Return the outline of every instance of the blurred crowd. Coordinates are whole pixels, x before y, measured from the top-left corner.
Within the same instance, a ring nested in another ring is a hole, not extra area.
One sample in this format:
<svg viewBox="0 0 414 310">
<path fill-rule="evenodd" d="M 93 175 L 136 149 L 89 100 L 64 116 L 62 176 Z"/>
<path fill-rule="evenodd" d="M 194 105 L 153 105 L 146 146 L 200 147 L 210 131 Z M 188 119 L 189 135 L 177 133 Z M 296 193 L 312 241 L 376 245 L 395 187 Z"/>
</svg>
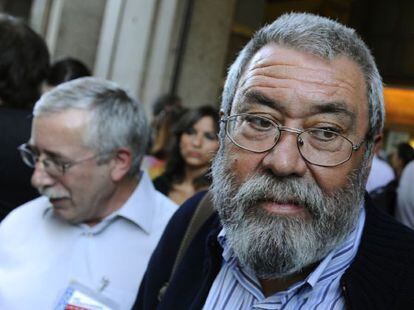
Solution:
<svg viewBox="0 0 414 310">
<path fill-rule="evenodd" d="M 385 212 L 396 218 L 401 222 L 409 227 L 414 229 L 414 196 L 413 185 L 414 149 L 409 143 L 404 142 L 397 145 L 392 153 L 383 157 L 379 154 L 375 154 L 373 160 L 370 174 L 368 178 L 366 189 L 379 208 Z"/>
</svg>

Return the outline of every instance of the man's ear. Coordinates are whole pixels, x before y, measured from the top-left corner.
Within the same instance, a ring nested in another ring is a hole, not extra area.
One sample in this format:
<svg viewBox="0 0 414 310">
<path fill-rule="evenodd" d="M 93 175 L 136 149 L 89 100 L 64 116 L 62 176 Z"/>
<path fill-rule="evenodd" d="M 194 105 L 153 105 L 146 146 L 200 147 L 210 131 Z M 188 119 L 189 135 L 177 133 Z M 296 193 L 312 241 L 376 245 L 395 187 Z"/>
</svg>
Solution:
<svg viewBox="0 0 414 310">
<path fill-rule="evenodd" d="M 373 154 L 378 154 L 378 153 L 380 150 L 382 142 L 383 136 L 382 134 L 379 134 L 374 137 L 374 145 Z"/>
<path fill-rule="evenodd" d="M 131 167 L 132 163 L 132 154 L 130 150 L 126 148 L 121 148 L 116 151 L 116 152 L 115 156 L 111 160 L 112 162 L 111 177 L 114 182 L 120 181 L 129 171 Z"/>
<path fill-rule="evenodd" d="M 382 142 L 383 135 L 381 134 L 379 134 L 374 137 L 374 144 L 373 149 L 370 155 L 369 160 L 369 170 L 371 169 L 372 161 L 373 158 L 376 153 L 377 155 L 380 150 Z"/>
</svg>

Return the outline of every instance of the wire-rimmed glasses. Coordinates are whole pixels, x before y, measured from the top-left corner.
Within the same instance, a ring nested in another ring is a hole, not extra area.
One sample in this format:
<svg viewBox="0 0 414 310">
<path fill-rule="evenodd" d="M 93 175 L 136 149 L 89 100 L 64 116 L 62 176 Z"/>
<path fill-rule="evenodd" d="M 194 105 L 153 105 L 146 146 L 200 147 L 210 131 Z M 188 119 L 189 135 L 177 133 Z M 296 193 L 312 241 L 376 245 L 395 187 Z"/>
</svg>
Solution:
<svg viewBox="0 0 414 310">
<path fill-rule="evenodd" d="M 326 167 L 334 167 L 346 162 L 351 158 L 353 152 L 357 151 L 364 142 L 364 140 L 357 144 L 353 144 L 353 142 L 339 133 L 333 130 L 321 128 L 311 128 L 304 130 L 282 126 L 276 123 L 272 119 L 259 114 L 243 113 L 226 117 L 221 120 L 225 123 L 226 134 L 233 143 L 239 147 L 246 150 L 257 153 L 261 153 L 269 151 L 278 143 L 282 131 L 293 133 L 297 135 L 297 146 L 301 155 L 308 163 L 319 166 Z"/>
<path fill-rule="evenodd" d="M 31 168 L 35 168 L 37 162 L 40 161 L 43 166 L 45 171 L 51 176 L 56 177 L 63 176 L 66 172 L 69 169 L 75 165 L 98 157 L 100 155 L 94 155 L 89 157 L 74 161 L 68 162 L 64 162 L 60 160 L 45 156 L 43 159 L 40 159 L 41 155 L 28 144 L 24 143 L 18 147 L 18 150 L 24 163 Z"/>
</svg>

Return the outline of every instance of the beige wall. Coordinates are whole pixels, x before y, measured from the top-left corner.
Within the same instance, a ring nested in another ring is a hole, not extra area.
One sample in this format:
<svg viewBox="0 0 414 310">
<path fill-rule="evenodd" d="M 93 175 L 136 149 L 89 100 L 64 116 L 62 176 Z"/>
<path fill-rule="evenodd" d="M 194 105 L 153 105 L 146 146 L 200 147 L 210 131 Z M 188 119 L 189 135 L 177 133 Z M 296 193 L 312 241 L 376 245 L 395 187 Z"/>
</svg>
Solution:
<svg viewBox="0 0 414 310">
<path fill-rule="evenodd" d="M 191 20 L 188 37 L 180 72 L 177 89 L 178 93 L 183 98 L 185 105 L 197 106 L 208 103 L 213 104 L 218 104 L 223 84 L 223 75 L 225 71 L 225 60 L 231 26 L 235 4 L 236 0 L 212 0 L 208 1 L 200 0 L 195 0 L 193 14 Z"/>
<path fill-rule="evenodd" d="M 56 39 L 55 48 L 53 52 L 53 58 L 55 59 L 67 56 L 69 55 L 80 59 L 87 64 L 90 69 L 93 70 L 102 21 L 106 0 L 66 0 L 63 4 L 61 17 Z"/>
</svg>

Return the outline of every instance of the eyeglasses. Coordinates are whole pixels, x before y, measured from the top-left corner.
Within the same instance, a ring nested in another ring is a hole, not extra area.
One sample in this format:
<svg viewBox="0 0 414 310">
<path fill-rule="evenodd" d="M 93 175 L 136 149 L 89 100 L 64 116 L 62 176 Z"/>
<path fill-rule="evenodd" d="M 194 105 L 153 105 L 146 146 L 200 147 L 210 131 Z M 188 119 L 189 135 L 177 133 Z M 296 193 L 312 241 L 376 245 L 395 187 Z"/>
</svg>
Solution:
<svg viewBox="0 0 414 310">
<path fill-rule="evenodd" d="M 64 175 L 67 171 L 69 169 L 75 165 L 98 157 L 100 155 L 95 155 L 82 159 L 75 161 L 67 162 L 63 162 L 60 160 L 48 157 L 41 159 L 40 158 L 41 155 L 30 146 L 26 142 L 18 147 L 18 150 L 24 163 L 31 168 L 35 168 L 37 162 L 39 161 L 43 164 L 44 169 L 50 176 L 55 177 L 59 177 Z"/>
<path fill-rule="evenodd" d="M 313 165 L 325 167 L 334 167 L 346 162 L 351 158 L 353 152 L 358 150 L 365 140 L 355 145 L 347 138 L 331 129 L 311 128 L 304 130 L 282 126 L 277 124 L 272 120 L 264 116 L 255 114 L 244 113 L 229 116 L 220 120 L 225 123 L 226 134 L 234 144 L 243 149 L 256 153 L 261 153 L 269 151 L 278 143 L 282 131 L 293 133 L 297 135 L 297 146 L 300 153 L 304 160 Z"/>
</svg>

